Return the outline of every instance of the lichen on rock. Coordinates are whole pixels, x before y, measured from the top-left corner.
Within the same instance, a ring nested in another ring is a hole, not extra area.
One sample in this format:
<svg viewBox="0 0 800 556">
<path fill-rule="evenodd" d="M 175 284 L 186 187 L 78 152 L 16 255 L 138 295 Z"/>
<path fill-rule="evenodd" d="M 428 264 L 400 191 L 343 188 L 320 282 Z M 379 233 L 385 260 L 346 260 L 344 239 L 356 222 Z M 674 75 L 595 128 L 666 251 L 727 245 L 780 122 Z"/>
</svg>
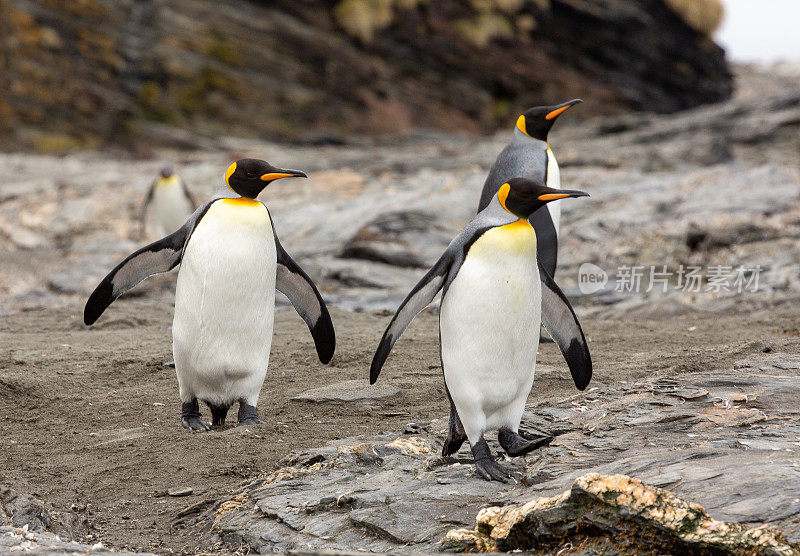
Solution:
<svg viewBox="0 0 800 556">
<path fill-rule="evenodd" d="M 724 9 L 720 0 L 665 0 L 666 5 L 680 16 L 685 23 L 697 31 L 704 35 L 709 36 L 718 29 L 722 21 L 724 13 Z"/>
<path fill-rule="evenodd" d="M 606 475 L 591 473 L 577 479 L 570 490 L 554 497 L 536 499 L 521 506 L 489 507 L 478 512 L 475 530 L 459 529 L 449 531 L 441 541 L 445 549 L 463 551 L 549 550 L 564 547 L 559 553 L 579 551 L 592 546 L 610 548 L 624 554 L 656 551 L 690 554 L 754 554 L 797 555 L 800 549 L 787 541 L 781 532 L 767 525 L 751 529 L 736 523 L 728 523 L 711 518 L 701 505 L 683 500 L 671 492 L 647 485 L 640 480 L 623 475 Z"/>
</svg>

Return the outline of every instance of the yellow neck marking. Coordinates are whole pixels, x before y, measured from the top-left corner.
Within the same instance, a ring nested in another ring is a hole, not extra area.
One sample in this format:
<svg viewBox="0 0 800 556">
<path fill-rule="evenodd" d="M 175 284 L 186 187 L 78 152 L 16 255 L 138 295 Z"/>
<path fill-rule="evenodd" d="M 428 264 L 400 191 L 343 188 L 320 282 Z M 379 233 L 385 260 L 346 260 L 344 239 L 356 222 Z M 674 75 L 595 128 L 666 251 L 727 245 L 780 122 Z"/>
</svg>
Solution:
<svg viewBox="0 0 800 556">
<path fill-rule="evenodd" d="M 258 201 L 252 199 L 239 197 L 241 198 L 226 198 L 214 203 L 209 210 L 209 216 L 214 219 L 219 219 L 239 227 L 259 227 L 268 226 L 270 222 L 268 212 L 264 205 Z"/>
<path fill-rule="evenodd" d="M 249 207 L 261 205 L 259 201 L 253 199 L 242 197 L 236 198 L 226 198 L 221 200 L 222 203 L 233 206 L 242 206 Z"/>
<path fill-rule="evenodd" d="M 500 248 L 507 252 L 516 253 L 536 252 L 537 244 L 537 239 L 534 229 L 528 221 L 524 219 L 518 219 L 517 221 L 498 228 L 499 238 L 502 243 Z"/>
<path fill-rule="evenodd" d="M 526 233 L 533 229 L 529 221 L 521 218 L 516 221 L 501 227 L 504 230 L 508 232 L 521 232 Z"/>
<path fill-rule="evenodd" d="M 166 186 L 170 186 L 179 185 L 178 175 L 174 174 L 166 178 L 162 177 L 157 178 L 156 187 Z"/>
<path fill-rule="evenodd" d="M 489 230 L 483 234 L 470 250 L 470 254 L 479 256 L 489 254 L 505 253 L 520 254 L 526 253 L 535 254 L 537 243 L 535 231 L 527 220 L 521 219 L 509 224 Z"/>
</svg>

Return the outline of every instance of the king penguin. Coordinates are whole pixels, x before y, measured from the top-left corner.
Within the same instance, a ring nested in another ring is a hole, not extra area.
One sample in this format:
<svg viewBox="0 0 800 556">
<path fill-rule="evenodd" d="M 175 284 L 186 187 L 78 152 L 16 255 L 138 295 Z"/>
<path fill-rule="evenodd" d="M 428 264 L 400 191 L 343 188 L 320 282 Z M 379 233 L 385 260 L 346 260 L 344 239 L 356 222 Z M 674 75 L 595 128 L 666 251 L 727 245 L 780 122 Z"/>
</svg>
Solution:
<svg viewBox="0 0 800 556">
<path fill-rule="evenodd" d="M 177 230 L 196 209 L 197 205 L 185 182 L 169 166 L 165 166 L 150 186 L 141 210 L 140 221 L 140 234 L 144 237 L 145 229 L 145 221 L 149 205 L 153 204 L 154 230 L 158 237 L 162 237 Z"/>
<path fill-rule="evenodd" d="M 476 215 L 451 243 L 443 255 L 403 301 L 382 337 L 371 364 L 370 383 L 375 382 L 394 344 L 415 316 L 430 303 L 439 291 L 443 289 L 439 320 L 440 352 L 446 390 L 451 402 L 450 428 L 441 454 L 446 456 L 456 452 L 465 440 L 469 440 L 478 474 L 488 480 L 507 481 L 510 476 L 507 470 L 493 459 L 483 433 L 499 428 L 498 441 L 509 456 L 522 455 L 548 442 L 550 437 L 524 438 L 518 431 L 524 407 L 532 386 L 541 324 L 545 326 L 564 354 L 577 387 L 585 390 L 592 376 L 592 362 L 582 330 L 571 306 L 556 284 L 543 272 L 536 258 L 537 236 L 529 221 L 530 216 L 549 202 L 563 198 L 589 196 L 583 192 L 551 188 L 538 181 L 514 177 L 502 185 L 484 209 Z"/>
<path fill-rule="evenodd" d="M 548 133 L 558 117 L 573 106 L 582 102 L 582 99 L 574 99 L 559 105 L 534 107 L 528 110 L 518 117 L 511 141 L 499 154 L 485 181 L 477 210 L 482 211 L 505 182 L 514 177 L 523 177 L 539 181 L 552 188 L 561 189 L 559 166 L 548 141 Z M 536 232 L 538 243 L 538 258 L 551 278 L 555 277 L 557 263 L 558 237 L 560 217 L 560 203 L 550 203 L 533 214 L 530 221 Z"/>
<path fill-rule="evenodd" d="M 238 425 L 261 424 L 256 407 L 267 371 L 272 340 L 276 289 L 286 295 L 310 329 L 320 361 L 327 364 L 335 351 L 335 333 L 328 310 L 314 283 L 281 246 L 266 205 L 255 198 L 266 186 L 277 179 L 307 176 L 302 171 L 277 168 L 262 160 L 242 159 L 229 166 L 219 187 L 210 200 L 195 211 L 177 231 L 131 254 L 104 278 L 88 299 L 84 312 L 84 322 L 92 325 L 114 300 L 149 276 L 171 270 L 180 264 L 176 289 L 173 328 L 173 353 L 182 404 L 181 421 L 184 428 L 206 432 L 211 427 L 201 416 L 198 400 L 204 401 L 211 409 L 214 425 L 223 425 L 229 408 L 239 402 Z"/>
</svg>

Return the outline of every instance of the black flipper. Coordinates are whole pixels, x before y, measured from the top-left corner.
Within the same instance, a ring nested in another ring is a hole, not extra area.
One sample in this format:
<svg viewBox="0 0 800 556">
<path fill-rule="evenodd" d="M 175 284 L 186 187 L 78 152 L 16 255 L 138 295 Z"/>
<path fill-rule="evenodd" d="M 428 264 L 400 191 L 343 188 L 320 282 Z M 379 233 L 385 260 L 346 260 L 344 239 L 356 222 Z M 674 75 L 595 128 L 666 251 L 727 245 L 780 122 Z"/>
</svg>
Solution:
<svg viewBox="0 0 800 556">
<path fill-rule="evenodd" d="M 91 295 L 86 304 L 84 312 L 84 321 L 86 325 L 92 325 L 112 302 L 146 278 L 152 275 L 169 271 L 180 263 L 184 246 L 192 227 L 188 223 L 172 234 L 140 249 L 130 255 L 118 265 L 104 278 Z"/>
<path fill-rule="evenodd" d="M 381 369 L 393 346 L 397 340 L 416 315 L 420 312 L 429 304 L 444 285 L 454 259 L 452 250 L 449 248 L 431 269 L 416 285 L 401 304 L 384 333 L 372 361 L 370 372 L 370 384 L 374 384 L 379 376 Z"/>
<path fill-rule="evenodd" d="M 295 262 L 282 247 L 275 234 L 275 242 L 277 250 L 277 264 L 276 289 L 286 295 L 298 313 L 306 323 L 312 334 L 320 361 L 325 364 L 331 362 L 335 349 L 335 331 L 327 308 L 317 288 L 311 279 Z"/>
<path fill-rule="evenodd" d="M 529 219 L 530 222 L 535 231 L 537 240 L 537 255 L 539 263 L 545 268 L 551 278 L 555 276 L 557 266 L 558 240 L 557 232 L 552 219 L 548 206 L 544 206 L 534 212 Z"/>
<path fill-rule="evenodd" d="M 584 390 L 588 385 L 592 376 L 592 362 L 588 347 L 582 330 L 574 311 L 566 297 L 540 262 L 539 268 L 542 284 L 542 322 L 545 328 L 559 347 L 568 365 L 577 389 Z"/>
<path fill-rule="evenodd" d="M 464 428 L 448 390 L 447 394 L 450 401 L 450 412 L 448 434 L 442 449 L 442 457 L 446 457 L 455 453 L 458 451 L 467 438 Z"/>
</svg>

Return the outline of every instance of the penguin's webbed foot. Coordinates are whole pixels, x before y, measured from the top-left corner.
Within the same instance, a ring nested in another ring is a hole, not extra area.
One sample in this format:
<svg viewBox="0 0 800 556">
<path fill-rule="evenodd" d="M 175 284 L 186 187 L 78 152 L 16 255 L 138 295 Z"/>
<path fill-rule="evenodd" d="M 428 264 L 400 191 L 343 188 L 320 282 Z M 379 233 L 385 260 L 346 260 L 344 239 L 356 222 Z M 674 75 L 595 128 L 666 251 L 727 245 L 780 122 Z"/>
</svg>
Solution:
<svg viewBox="0 0 800 556">
<path fill-rule="evenodd" d="M 201 418 L 201 416 L 197 399 L 194 399 L 190 401 L 182 403 L 181 423 L 183 427 L 189 430 L 206 432 L 210 430 L 211 426 Z"/>
<path fill-rule="evenodd" d="M 498 441 L 506 453 L 510 456 L 522 456 L 542 446 L 547 445 L 554 439 L 550 436 L 538 436 L 535 438 L 528 439 L 513 431 L 507 427 L 502 427 L 498 433 Z"/>
<path fill-rule="evenodd" d="M 493 480 L 505 483 L 512 477 L 509 471 L 492 457 L 491 452 L 484 438 L 482 437 L 476 444 L 472 446 L 472 450 L 475 460 L 476 470 L 479 476 L 489 481 Z"/>
<path fill-rule="evenodd" d="M 189 417 L 182 417 L 181 422 L 183 427 L 191 431 L 197 431 L 206 432 L 211 430 L 211 425 L 198 416 L 193 416 Z"/>
<path fill-rule="evenodd" d="M 506 468 L 493 459 L 475 460 L 476 470 L 481 477 L 489 481 L 493 480 L 505 483 L 507 483 L 511 477 L 510 473 Z"/>
<path fill-rule="evenodd" d="M 258 412 L 256 407 L 247 403 L 243 400 L 240 400 L 239 405 L 238 418 L 238 422 L 237 426 L 259 425 L 265 423 L 260 420 Z"/>
</svg>

